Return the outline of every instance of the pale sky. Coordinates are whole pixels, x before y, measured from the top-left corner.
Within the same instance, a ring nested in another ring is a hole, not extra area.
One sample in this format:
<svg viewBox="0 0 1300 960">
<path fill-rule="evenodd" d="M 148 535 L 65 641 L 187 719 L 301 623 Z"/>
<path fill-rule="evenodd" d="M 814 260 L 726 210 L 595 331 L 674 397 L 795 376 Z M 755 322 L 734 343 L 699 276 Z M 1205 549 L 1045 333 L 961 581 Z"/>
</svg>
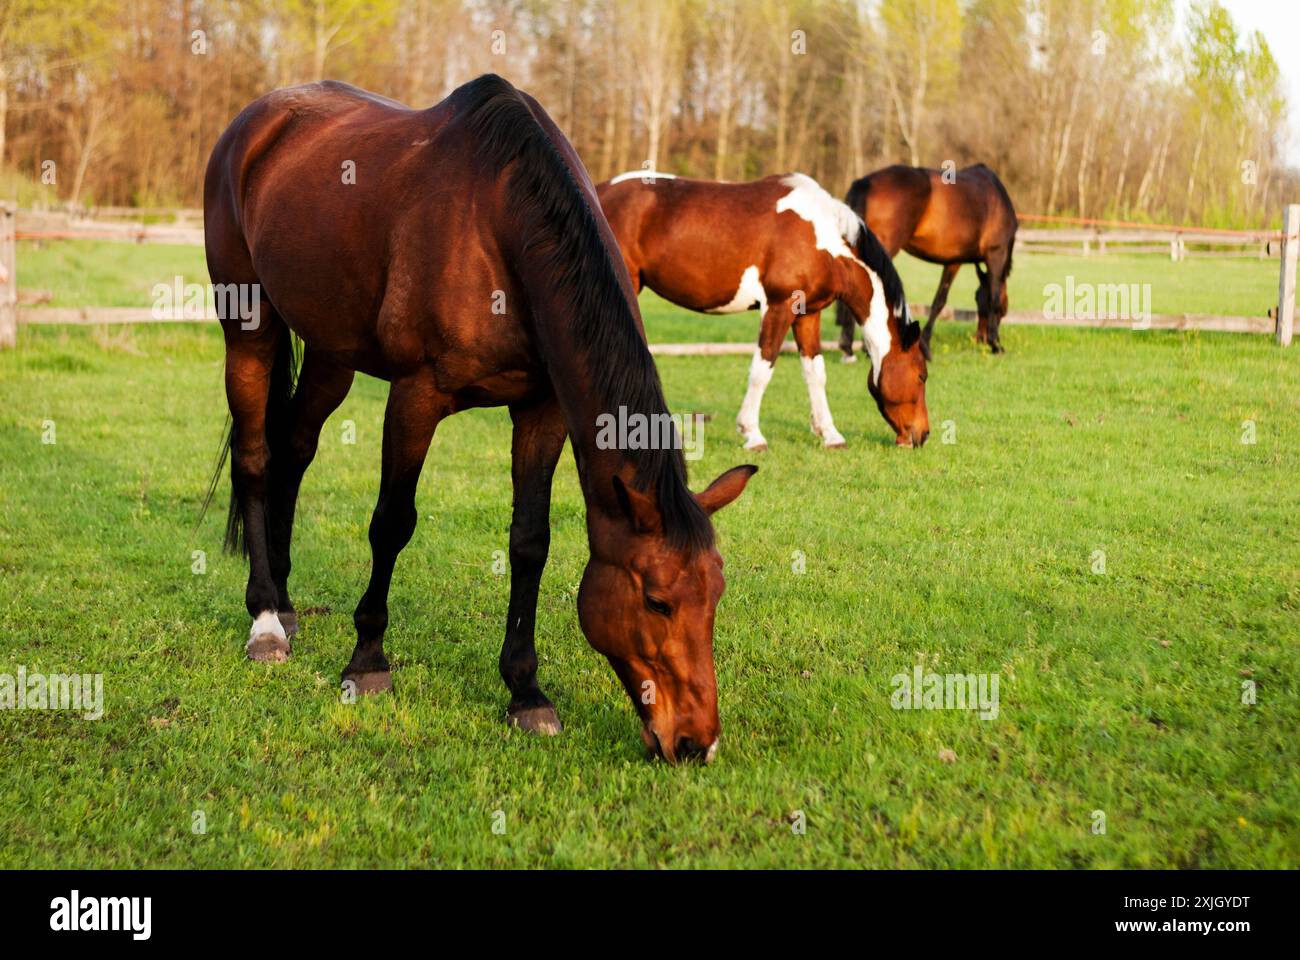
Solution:
<svg viewBox="0 0 1300 960">
<path fill-rule="evenodd" d="M 1290 167 L 1300 169 L 1300 59 L 1295 48 L 1300 42 L 1300 0 L 1221 0 L 1222 5 L 1230 12 L 1240 35 L 1247 36 L 1256 30 L 1263 34 L 1280 69 L 1287 95 L 1290 127 L 1290 139 L 1285 153 Z M 1180 34 L 1186 21 L 1186 11 L 1190 8 L 1191 0 L 1180 0 L 1178 13 Z"/>
</svg>

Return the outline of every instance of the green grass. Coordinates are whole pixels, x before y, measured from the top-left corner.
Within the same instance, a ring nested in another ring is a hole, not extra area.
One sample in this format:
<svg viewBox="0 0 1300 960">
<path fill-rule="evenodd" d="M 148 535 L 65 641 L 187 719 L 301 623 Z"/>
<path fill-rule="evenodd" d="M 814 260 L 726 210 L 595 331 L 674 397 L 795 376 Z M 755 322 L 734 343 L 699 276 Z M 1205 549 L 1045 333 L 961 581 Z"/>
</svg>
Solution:
<svg viewBox="0 0 1300 960">
<path fill-rule="evenodd" d="M 363 377 L 329 423 L 300 504 L 293 585 L 304 626 L 287 665 L 245 662 L 244 563 L 219 553 L 219 509 L 193 530 L 224 419 L 218 332 L 180 325 L 111 331 L 22 328 L 18 349 L 0 354 L 0 671 L 103 672 L 106 714 L 96 722 L 58 712 L 0 712 L 0 867 L 223 867 L 410 866 L 1294 867 L 1300 864 L 1297 644 L 1300 635 L 1300 534 L 1295 521 L 1300 432 L 1300 356 L 1261 337 L 1015 327 L 1004 332 L 1009 354 L 995 358 L 970 346 L 970 325 L 940 326 L 929 392 L 934 438 L 921 452 L 899 451 L 865 394 L 866 365 L 829 365 L 831 402 L 850 449 L 826 453 L 807 430 L 807 398 L 797 364 L 782 360 L 764 404 L 763 429 L 773 447 L 745 495 L 717 517 L 728 582 L 715 630 L 723 744 L 717 764 L 674 768 L 644 758 L 632 709 L 604 660 L 587 647 L 576 622 L 575 592 L 586 557 L 582 501 L 567 452 L 556 477 L 552 553 L 539 604 L 540 678 L 567 726 L 561 738 L 544 742 L 507 729 L 497 665 L 508 583 L 490 569 L 509 527 L 509 425 L 503 410 L 456 415 L 440 427 L 419 490 L 420 527 L 396 568 L 387 648 L 395 666 L 395 695 L 342 705 L 336 681 L 354 643 L 350 616 L 368 575 L 367 523 L 377 487 L 384 385 Z M 704 459 L 691 467 L 696 487 L 746 458 L 730 428 L 744 385 L 743 357 L 665 359 L 659 364 L 672 407 L 713 413 Z M 999 673 L 1000 716 L 987 722 L 962 711 L 891 710 L 892 677 L 920 663 L 937 672 Z M 651 328 L 662 334 L 703 319 L 660 311 Z M 205 575 L 191 573 L 194 549 L 207 550 Z M 1244 679 L 1257 684 L 1258 703 L 1241 704 Z M 355 421 L 357 444 L 341 443 L 343 421 Z M 1241 444 L 1244 420 L 1255 421 L 1257 443 Z M 786 823 L 794 810 L 808 818 L 803 836 Z M 56 444 L 42 445 L 43 421 L 54 420 Z M 1091 832 L 1095 810 L 1106 813 L 1105 835 Z M 1091 572 L 1095 550 L 1105 551 L 1106 573 Z M 492 833 L 494 810 L 505 813 L 505 834 Z M 939 442 L 948 420 L 957 442 Z M 190 831 L 200 809 L 208 831 Z"/>
<path fill-rule="evenodd" d="M 109 307 L 150 306 L 154 301 L 152 290 L 155 284 L 174 285 L 174 277 L 181 276 L 185 283 L 209 283 L 203 248 L 194 246 L 162 244 L 138 244 L 104 241 L 75 240 L 53 242 L 19 241 L 17 245 L 17 269 L 20 289 L 50 293 L 49 307 Z"/>
</svg>

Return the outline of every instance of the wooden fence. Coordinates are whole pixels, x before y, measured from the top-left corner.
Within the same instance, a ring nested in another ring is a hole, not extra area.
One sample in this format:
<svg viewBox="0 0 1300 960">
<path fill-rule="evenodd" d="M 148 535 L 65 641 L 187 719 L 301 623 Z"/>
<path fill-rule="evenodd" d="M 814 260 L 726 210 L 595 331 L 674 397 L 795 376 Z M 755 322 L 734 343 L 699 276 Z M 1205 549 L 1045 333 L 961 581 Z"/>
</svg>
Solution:
<svg viewBox="0 0 1300 960">
<path fill-rule="evenodd" d="M 1153 227 L 1148 225 L 1082 220 L 1077 218 L 1021 216 L 1022 221 L 1062 223 L 1054 229 L 1022 228 L 1017 234 L 1017 248 L 1026 252 L 1064 252 L 1103 256 L 1113 252 L 1166 252 L 1177 262 L 1191 256 L 1278 258 L 1280 262 L 1278 304 L 1267 316 L 1235 317 L 1196 314 L 1156 315 L 1143 327 L 1262 333 L 1273 332 L 1279 344 L 1288 346 L 1293 339 L 1297 277 L 1297 253 L 1300 249 L 1300 204 L 1285 206 L 1281 231 L 1234 231 L 1205 228 Z M 149 307 L 105 308 L 34 308 L 19 305 L 15 239 L 93 239 L 141 243 L 203 244 L 202 213 L 197 210 L 143 210 L 136 208 L 102 208 L 92 211 L 19 211 L 13 203 L 0 203 L 0 348 L 15 346 L 17 324 L 107 324 L 163 322 Z M 1085 318 L 1054 319 L 1042 311 L 1013 311 L 1005 318 L 1007 323 L 1107 327 L 1134 326 L 1129 319 Z M 947 309 L 942 316 L 963 320 L 975 320 L 975 311 Z M 928 314 L 928 304 L 912 305 L 914 315 Z M 728 352 L 733 346 L 713 345 Z M 216 320 L 210 313 L 202 321 Z M 749 344 L 735 346 L 753 350 Z"/>
<path fill-rule="evenodd" d="M 1193 230 L 1146 229 L 1112 229 L 1092 227 L 1079 229 L 1061 229 L 1021 228 L 1016 235 L 1016 250 L 1025 252 L 1079 254 L 1086 256 L 1105 256 L 1111 253 L 1167 253 L 1172 261 L 1177 262 L 1197 257 L 1267 259 L 1279 257 L 1281 252 L 1279 231 L 1244 232 L 1233 235 L 1210 233 Z"/>
</svg>

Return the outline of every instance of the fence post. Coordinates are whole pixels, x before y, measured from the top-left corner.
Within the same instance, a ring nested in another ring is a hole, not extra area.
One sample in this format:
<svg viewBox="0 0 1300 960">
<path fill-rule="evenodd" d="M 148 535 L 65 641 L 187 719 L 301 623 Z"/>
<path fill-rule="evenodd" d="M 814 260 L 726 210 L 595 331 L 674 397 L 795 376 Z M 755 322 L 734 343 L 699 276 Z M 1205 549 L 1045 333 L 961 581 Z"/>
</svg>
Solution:
<svg viewBox="0 0 1300 960">
<path fill-rule="evenodd" d="M 1276 325 L 1276 340 L 1282 346 L 1290 345 L 1293 335 L 1297 277 L 1297 256 L 1300 251 L 1300 204 L 1291 204 L 1284 207 L 1279 296 Z"/>
<path fill-rule="evenodd" d="M 9 201 L 0 202 L 0 349 L 17 346 L 17 280 L 15 239 L 16 203 Z"/>
</svg>

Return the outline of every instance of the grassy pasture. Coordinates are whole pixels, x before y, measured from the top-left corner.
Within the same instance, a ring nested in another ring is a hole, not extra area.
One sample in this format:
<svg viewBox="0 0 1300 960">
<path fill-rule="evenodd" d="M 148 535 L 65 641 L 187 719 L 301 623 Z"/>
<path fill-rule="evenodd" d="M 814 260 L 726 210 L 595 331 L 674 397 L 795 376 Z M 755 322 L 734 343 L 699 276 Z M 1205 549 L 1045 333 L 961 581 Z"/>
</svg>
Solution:
<svg viewBox="0 0 1300 960">
<path fill-rule="evenodd" d="M 829 364 L 831 403 L 850 449 L 825 453 L 807 430 L 807 397 L 796 363 L 783 360 L 765 400 L 763 427 L 773 447 L 744 497 L 717 517 L 728 580 L 715 635 L 724 739 L 718 764 L 673 768 L 644 760 L 633 713 L 611 671 L 581 638 L 573 603 L 585 556 L 582 504 L 570 455 L 557 471 L 552 551 L 539 606 L 540 679 L 567 725 L 559 740 L 537 741 L 504 727 L 505 690 L 496 673 L 508 582 L 491 569 L 509 528 L 509 422 L 504 410 L 467 412 L 440 427 L 420 486 L 418 531 L 397 565 L 388 638 L 396 694 L 343 705 L 335 684 L 353 644 L 351 615 L 369 569 L 366 529 L 377 486 L 384 384 L 363 377 L 328 425 L 301 500 L 292 587 L 304 621 L 292 662 L 278 666 L 244 662 L 243 562 L 218 553 L 221 516 L 194 526 L 224 419 L 219 335 L 197 325 L 106 329 L 22 328 L 18 350 L 0 353 L 0 672 L 102 672 L 106 712 L 97 722 L 56 711 L 0 711 L 0 866 L 879 866 L 1294 867 L 1300 864 L 1300 681 L 1300 533 L 1295 523 L 1300 450 L 1300 355 L 1255 336 L 1010 327 L 998 359 L 971 346 L 972 325 L 940 325 L 928 393 L 935 436 L 921 452 L 898 451 L 865 392 L 866 365 Z M 745 458 L 730 427 L 744 384 L 745 358 L 664 358 L 659 365 L 672 408 L 712 413 L 695 486 Z M 998 673 L 1000 713 L 892 709 L 893 677 L 918 665 L 938 673 Z M 654 339 L 752 339 L 756 317 L 700 318 L 646 298 L 647 325 Z M 88 261 L 87 302 L 146 303 L 150 283 L 203 269 L 182 250 L 140 286 Z M 1203 311 L 1235 312 L 1226 281 L 1167 292 Z M 1064 258 L 1021 257 L 1014 275 L 1030 276 Z M 1249 290 L 1248 261 L 1226 267 Z M 1242 704 L 1243 682 L 1254 681 L 1258 702 Z M 1164 265 L 1186 278 L 1205 264 Z"/>
</svg>

